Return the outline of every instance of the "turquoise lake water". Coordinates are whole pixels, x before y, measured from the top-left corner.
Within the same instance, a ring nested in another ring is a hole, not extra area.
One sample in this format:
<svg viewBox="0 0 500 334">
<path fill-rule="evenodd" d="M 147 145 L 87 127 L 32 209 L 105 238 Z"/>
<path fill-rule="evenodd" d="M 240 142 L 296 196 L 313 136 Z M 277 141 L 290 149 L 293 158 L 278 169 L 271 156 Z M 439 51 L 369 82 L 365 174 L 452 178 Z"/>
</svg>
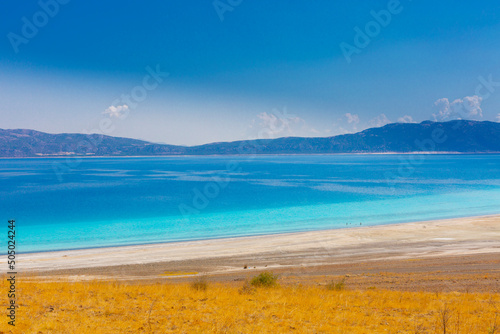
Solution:
<svg viewBox="0 0 500 334">
<path fill-rule="evenodd" d="M 91 158 L 79 159 L 49 158 L 0 160 L 0 213 L 7 227 L 7 219 L 15 219 L 17 225 L 16 244 L 18 252 L 28 252 L 139 244 L 328 229 L 387 224 L 500 213 L 500 155 L 309 155 L 283 156 L 156 157 L 136 158 Z"/>
</svg>

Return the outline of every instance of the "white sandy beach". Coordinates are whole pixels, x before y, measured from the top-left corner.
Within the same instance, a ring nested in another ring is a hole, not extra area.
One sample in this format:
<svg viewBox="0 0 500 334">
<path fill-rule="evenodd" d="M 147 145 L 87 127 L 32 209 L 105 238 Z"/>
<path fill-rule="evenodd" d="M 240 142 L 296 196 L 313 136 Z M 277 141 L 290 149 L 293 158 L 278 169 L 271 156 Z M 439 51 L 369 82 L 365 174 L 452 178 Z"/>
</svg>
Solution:
<svg viewBox="0 0 500 334">
<path fill-rule="evenodd" d="M 43 272 L 68 269 L 106 267 L 112 270 L 113 267 L 127 265 L 152 265 L 160 263 L 196 261 L 196 263 L 214 263 L 212 271 L 231 270 L 242 270 L 240 263 L 255 262 L 265 263 L 271 267 L 315 265 L 361 261 L 432 257 L 500 252 L 500 216 L 475 217 L 368 227 L 363 227 L 285 234 L 185 242 L 103 248 L 23 254 L 18 255 L 18 272 Z M 2 266 L 7 267 L 2 259 Z"/>
</svg>

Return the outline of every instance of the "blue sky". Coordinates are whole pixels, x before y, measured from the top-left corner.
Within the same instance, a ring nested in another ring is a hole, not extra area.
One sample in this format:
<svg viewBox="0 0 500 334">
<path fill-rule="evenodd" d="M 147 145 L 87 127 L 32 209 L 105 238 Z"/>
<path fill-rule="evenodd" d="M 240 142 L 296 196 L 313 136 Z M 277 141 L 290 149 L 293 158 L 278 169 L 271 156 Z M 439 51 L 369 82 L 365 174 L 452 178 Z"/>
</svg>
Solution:
<svg viewBox="0 0 500 334">
<path fill-rule="evenodd" d="M 456 117 L 496 121 L 500 119 L 500 3 L 493 1 L 473 2 L 408 0 L 394 1 L 255 1 L 243 0 L 191 1 L 88 1 L 48 0 L 25 2 L 1 1 L 0 40 L 0 128 L 30 128 L 51 133 L 70 132 L 94 132 L 166 143 L 191 145 L 217 141 L 288 136 L 327 136 L 356 131 L 390 122 L 419 122 L 425 120 L 446 120 Z M 347 56 L 341 45 L 348 45 L 357 51 Z M 356 43 L 357 30 L 366 35 Z"/>
</svg>

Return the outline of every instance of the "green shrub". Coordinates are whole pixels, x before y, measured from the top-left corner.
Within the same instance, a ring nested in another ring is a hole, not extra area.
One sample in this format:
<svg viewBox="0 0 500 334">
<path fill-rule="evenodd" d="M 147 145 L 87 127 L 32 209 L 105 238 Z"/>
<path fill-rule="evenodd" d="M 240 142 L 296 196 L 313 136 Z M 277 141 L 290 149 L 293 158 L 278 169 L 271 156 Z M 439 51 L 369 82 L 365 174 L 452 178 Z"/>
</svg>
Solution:
<svg viewBox="0 0 500 334">
<path fill-rule="evenodd" d="M 275 275 L 269 272 L 264 272 L 252 278 L 250 282 L 251 285 L 257 287 L 270 287 L 275 286 L 277 285 L 277 281 L 279 277 L 278 275 Z"/>
</svg>

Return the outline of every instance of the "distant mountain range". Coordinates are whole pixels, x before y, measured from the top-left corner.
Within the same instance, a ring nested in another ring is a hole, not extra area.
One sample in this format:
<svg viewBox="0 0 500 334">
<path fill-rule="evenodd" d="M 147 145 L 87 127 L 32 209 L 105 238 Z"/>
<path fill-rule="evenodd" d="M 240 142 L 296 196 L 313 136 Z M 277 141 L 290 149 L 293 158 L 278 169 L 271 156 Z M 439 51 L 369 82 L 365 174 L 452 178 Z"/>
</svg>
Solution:
<svg viewBox="0 0 500 334">
<path fill-rule="evenodd" d="M 500 123 L 485 121 L 455 120 L 447 122 L 393 123 L 377 128 L 372 128 L 353 134 L 348 134 L 329 137 L 291 137 L 214 143 L 192 147 L 158 144 L 139 140 L 101 135 L 69 134 L 50 134 L 26 129 L 6 130 L 0 129 L 0 157 L 69 156 L 73 155 L 96 156 L 133 156 L 243 154 L 297 154 L 338 153 L 439 152 L 482 153 L 500 153 Z"/>
</svg>

